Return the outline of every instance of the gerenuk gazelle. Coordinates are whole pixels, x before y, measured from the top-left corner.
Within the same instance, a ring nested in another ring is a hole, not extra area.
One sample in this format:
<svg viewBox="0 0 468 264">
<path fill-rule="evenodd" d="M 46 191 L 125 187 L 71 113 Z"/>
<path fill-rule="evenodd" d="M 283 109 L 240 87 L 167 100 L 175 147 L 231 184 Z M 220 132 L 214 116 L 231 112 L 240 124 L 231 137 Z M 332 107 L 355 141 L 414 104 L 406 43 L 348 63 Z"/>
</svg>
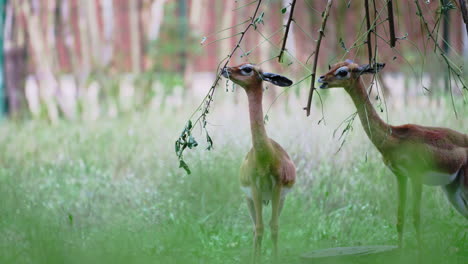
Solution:
<svg viewBox="0 0 468 264">
<path fill-rule="evenodd" d="M 259 262 L 261 255 L 261 247 L 263 232 L 262 203 L 267 204 L 271 199 L 272 209 L 272 214 L 270 224 L 274 256 L 277 257 L 278 247 L 277 245 L 279 224 L 278 221 L 283 205 L 286 194 L 295 183 L 296 173 L 295 165 L 286 152 L 278 143 L 268 137 L 265 129 L 262 105 L 262 100 L 264 88 L 263 81 L 267 81 L 279 86 L 290 86 L 293 82 L 286 77 L 276 74 L 264 72 L 256 66 L 251 64 L 243 64 L 236 67 L 227 67 L 222 70 L 222 75 L 245 89 L 248 99 L 252 142 L 253 146 L 245 158 L 240 169 L 240 181 L 242 190 L 245 192 L 247 203 L 254 226 L 254 245 L 253 262 Z"/>
<path fill-rule="evenodd" d="M 422 184 L 442 187 L 451 203 L 459 213 L 468 219 L 468 136 L 450 129 L 435 127 L 428 127 L 410 124 L 399 126 L 393 126 L 386 123 L 381 119 L 371 104 L 368 94 L 360 78 L 361 74 L 374 74 L 383 68 L 385 64 L 377 63 L 373 65 L 359 65 L 350 60 L 332 65 L 329 72 L 320 77 L 318 82 L 323 84 L 319 88 L 342 87 L 351 97 L 355 105 L 363 127 L 368 137 L 383 156 L 383 160 L 387 167 L 396 175 L 398 186 L 397 228 L 399 239 L 399 247 L 402 243 L 405 210 L 407 178 L 411 179 L 414 200 L 413 205 L 414 224 L 419 244 L 421 246 L 420 215 L 420 207 L 422 191 Z"/>
</svg>

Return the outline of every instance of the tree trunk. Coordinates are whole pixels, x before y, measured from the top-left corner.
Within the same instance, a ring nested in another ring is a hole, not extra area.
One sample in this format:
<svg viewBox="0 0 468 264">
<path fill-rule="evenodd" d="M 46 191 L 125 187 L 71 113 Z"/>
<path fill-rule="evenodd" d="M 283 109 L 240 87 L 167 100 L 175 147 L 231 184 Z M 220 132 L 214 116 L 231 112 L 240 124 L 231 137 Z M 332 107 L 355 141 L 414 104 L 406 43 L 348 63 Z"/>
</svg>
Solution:
<svg viewBox="0 0 468 264">
<path fill-rule="evenodd" d="M 16 46 L 12 47 L 5 51 L 5 79 L 6 89 L 8 101 L 8 112 L 11 117 L 16 118 L 20 117 L 23 111 L 26 102 L 25 95 L 25 79 L 27 71 L 26 67 L 27 55 L 27 51 L 26 46 Z"/>
<path fill-rule="evenodd" d="M 464 23 L 465 23 L 465 27 L 467 35 L 468 35 L 468 0 L 459 0 L 460 7 Z"/>
<path fill-rule="evenodd" d="M 131 35 L 130 28 L 130 22 L 128 10 L 129 10 L 129 0 L 114 0 L 113 4 L 114 8 L 115 29 L 114 33 L 114 49 L 116 52 L 113 61 L 114 65 L 117 69 L 122 70 L 127 72 L 132 70 L 131 44 L 128 37 Z"/>
<path fill-rule="evenodd" d="M 58 121 L 58 109 L 54 98 L 57 87 L 57 82 L 52 71 L 52 64 L 51 59 L 48 55 L 47 48 L 44 44 L 46 43 L 43 37 L 45 35 L 40 28 L 40 20 L 38 12 L 32 12 L 29 1 L 23 1 L 21 9 L 25 17 L 26 22 L 29 35 L 30 44 L 32 48 L 36 68 L 35 68 L 39 83 L 40 95 L 42 101 L 44 102 L 49 120 L 54 123 Z"/>
<path fill-rule="evenodd" d="M 179 29 L 179 38 L 182 43 L 187 43 L 188 26 L 187 11 L 187 4 L 185 0 L 179 0 L 178 3 Z M 180 60 L 179 71 L 181 72 L 185 72 L 187 57 L 187 51 L 186 46 L 183 46 L 183 47 L 179 54 Z"/>
<path fill-rule="evenodd" d="M 131 48 L 132 68 L 133 73 L 141 73 L 141 48 L 142 50 L 141 43 L 141 33 L 139 21 L 139 17 L 141 4 L 140 0 L 133 0 L 129 1 L 130 9 L 129 8 L 130 31 Z"/>
<path fill-rule="evenodd" d="M 101 36 L 99 31 L 98 20 L 97 4 L 95 0 L 85 0 L 84 6 L 85 7 L 81 8 L 85 10 L 86 15 L 83 14 L 84 17 L 86 17 L 85 21 L 85 26 L 87 29 L 89 37 L 89 44 L 91 60 L 92 65 L 102 66 L 102 62 L 103 62 L 102 58 L 101 47 Z M 134 2 L 134 0 L 129 2 Z"/>
<path fill-rule="evenodd" d="M 6 106 L 7 102 L 5 94 L 4 69 L 4 38 L 3 40 L 4 35 L 4 31 L 5 19 L 6 15 L 7 1 L 5 0 L 1 0 L 0 3 L 0 117 L 3 116 L 6 111 Z"/>
<path fill-rule="evenodd" d="M 10 2 L 7 11 L 7 20 L 5 26 L 4 40 L 5 45 L 4 49 L 5 55 L 5 75 L 6 89 L 8 101 L 8 112 L 10 116 L 14 118 L 21 117 L 26 105 L 25 88 L 25 81 L 27 73 L 27 56 L 28 48 L 26 44 L 26 31 L 24 21 L 21 17 L 18 3 Z"/>
</svg>

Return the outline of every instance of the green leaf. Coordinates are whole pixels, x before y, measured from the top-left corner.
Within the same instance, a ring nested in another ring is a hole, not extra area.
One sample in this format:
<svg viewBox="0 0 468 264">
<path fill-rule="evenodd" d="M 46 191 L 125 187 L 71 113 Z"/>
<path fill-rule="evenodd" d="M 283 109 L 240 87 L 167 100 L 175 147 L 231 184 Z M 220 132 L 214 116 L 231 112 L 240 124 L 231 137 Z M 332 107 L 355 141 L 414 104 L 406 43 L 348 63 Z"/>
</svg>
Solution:
<svg viewBox="0 0 468 264">
<path fill-rule="evenodd" d="M 191 171 L 189 167 L 185 162 L 184 160 L 180 159 L 179 162 L 179 168 L 183 168 L 186 172 L 187 174 L 191 174 Z"/>
<path fill-rule="evenodd" d="M 287 9 L 287 7 L 285 7 L 281 9 L 281 13 L 284 14 L 286 13 Z"/>
<path fill-rule="evenodd" d="M 192 128 L 192 122 L 193 121 L 189 120 L 186 125 L 186 129 L 189 130 Z"/>
<path fill-rule="evenodd" d="M 347 52 L 349 52 L 349 51 L 346 47 L 344 42 L 342 38 L 340 38 L 339 41 L 340 46 Z"/>
<path fill-rule="evenodd" d="M 442 13 L 445 13 L 449 11 L 449 10 L 456 9 L 456 7 L 452 2 L 448 1 L 447 3 L 442 5 L 441 10 Z"/>
<path fill-rule="evenodd" d="M 194 148 L 198 146 L 198 144 L 194 137 L 192 136 L 190 136 L 188 141 L 187 145 L 189 148 L 190 149 Z"/>
<path fill-rule="evenodd" d="M 178 139 L 175 143 L 175 152 L 178 154 L 180 150 L 180 142 Z"/>
<path fill-rule="evenodd" d="M 207 141 L 208 145 L 207 150 L 209 150 L 213 149 L 213 142 L 211 138 L 207 132 Z"/>
<path fill-rule="evenodd" d="M 246 56 L 251 55 L 249 54 L 253 51 L 249 51 L 245 53 L 240 56 L 242 58 Z"/>
<path fill-rule="evenodd" d="M 256 30 L 257 28 L 257 24 L 261 24 L 260 23 L 264 25 L 264 23 L 263 18 L 265 13 L 263 12 L 254 20 L 253 25 Z"/>
</svg>

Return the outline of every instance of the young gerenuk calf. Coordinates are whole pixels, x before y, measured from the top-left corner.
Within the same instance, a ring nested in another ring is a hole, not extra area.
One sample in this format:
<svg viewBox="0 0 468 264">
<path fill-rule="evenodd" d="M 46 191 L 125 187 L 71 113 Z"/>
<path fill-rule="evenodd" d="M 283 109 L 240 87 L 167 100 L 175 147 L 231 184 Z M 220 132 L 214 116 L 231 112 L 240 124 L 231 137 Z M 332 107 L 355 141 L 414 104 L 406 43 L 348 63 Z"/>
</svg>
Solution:
<svg viewBox="0 0 468 264">
<path fill-rule="evenodd" d="M 278 234 L 279 224 L 278 219 L 281 212 L 286 194 L 295 183 L 296 173 L 295 165 L 286 152 L 278 143 L 268 137 L 264 123 L 264 118 L 262 106 L 263 89 L 263 82 L 267 81 L 279 86 L 288 86 L 292 85 L 292 81 L 285 77 L 277 74 L 264 72 L 256 66 L 251 64 L 243 64 L 235 67 L 227 67 L 222 70 L 222 75 L 242 87 L 246 92 L 248 99 L 252 142 L 253 146 L 246 156 L 240 168 L 240 181 L 242 190 L 245 192 L 247 203 L 252 220 L 255 227 L 253 262 L 259 262 L 261 254 L 261 247 L 263 232 L 262 203 L 272 200 L 272 214 L 270 224 L 274 255 L 277 257 L 278 247 Z"/>
</svg>

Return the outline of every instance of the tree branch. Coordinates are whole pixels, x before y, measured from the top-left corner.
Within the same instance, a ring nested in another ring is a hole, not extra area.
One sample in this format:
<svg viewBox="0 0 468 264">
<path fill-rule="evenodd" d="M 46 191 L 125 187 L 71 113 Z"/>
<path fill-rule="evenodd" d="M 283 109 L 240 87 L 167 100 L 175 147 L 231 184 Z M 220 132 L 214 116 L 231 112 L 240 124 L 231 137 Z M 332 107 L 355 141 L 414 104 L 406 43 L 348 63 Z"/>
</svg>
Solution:
<svg viewBox="0 0 468 264">
<path fill-rule="evenodd" d="M 321 27 L 319 31 L 319 37 L 317 41 L 316 51 L 315 49 L 314 53 L 315 53 L 313 69 L 312 73 L 312 77 L 309 94 L 308 98 L 307 107 L 303 109 L 307 110 L 306 111 L 306 115 L 308 116 L 310 115 L 311 103 L 313 95 L 314 90 L 316 89 L 315 86 L 315 82 L 317 66 L 318 59 L 321 42 L 322 39 L 324 35 L 324 32 L 327 20 L 331 6 L 333 2 L 333 0 L 328 0 L 327 5 L 325 10 L 322 14 L 322 22 Z"/>
<path fill-rule="evenodd" d="M 296 0 L 292 0 L 294 1 L 291 4 L 291 8 L 289 17 L 288 21 L 286 25 L 286 29 L 283 41 L 282 47 L 280 53 L 278 57 L 278 62 L 282 62 L 282 57 L 284 53 L 289 32 L 291 23 L 293 20 L 293 15 L 296 2 Z"/>
<path fill-rule="evenodd" d="M 388 12 L 388 16 L 390 35 L 390 43 L 391 47 L 395 47 L 396 43 L 395 31 L 394 24 L 393 4 L 393 2 L 392 0 L 388 0 L 387 4 Z"/>
<path fill-rule="evenodd" d="M 468 35 L 468 11 L 467 0 L 459 0 L 460 6 L 461 11 L 462 15 L 466 28 L 467 33 Z"/>
<path fill-rule="evenodd" d="M 367 40 L 368 52 L 369 64 L 372 64 L 372 51 L 371 36 L 370 31 L 371 33 L 370 27 L 371 29 L 370 20 L 369 5 L 368 1 L 370 0 L 365 0 L 365 8 L 366 16 L 367 34 Z"/>
</svg>

